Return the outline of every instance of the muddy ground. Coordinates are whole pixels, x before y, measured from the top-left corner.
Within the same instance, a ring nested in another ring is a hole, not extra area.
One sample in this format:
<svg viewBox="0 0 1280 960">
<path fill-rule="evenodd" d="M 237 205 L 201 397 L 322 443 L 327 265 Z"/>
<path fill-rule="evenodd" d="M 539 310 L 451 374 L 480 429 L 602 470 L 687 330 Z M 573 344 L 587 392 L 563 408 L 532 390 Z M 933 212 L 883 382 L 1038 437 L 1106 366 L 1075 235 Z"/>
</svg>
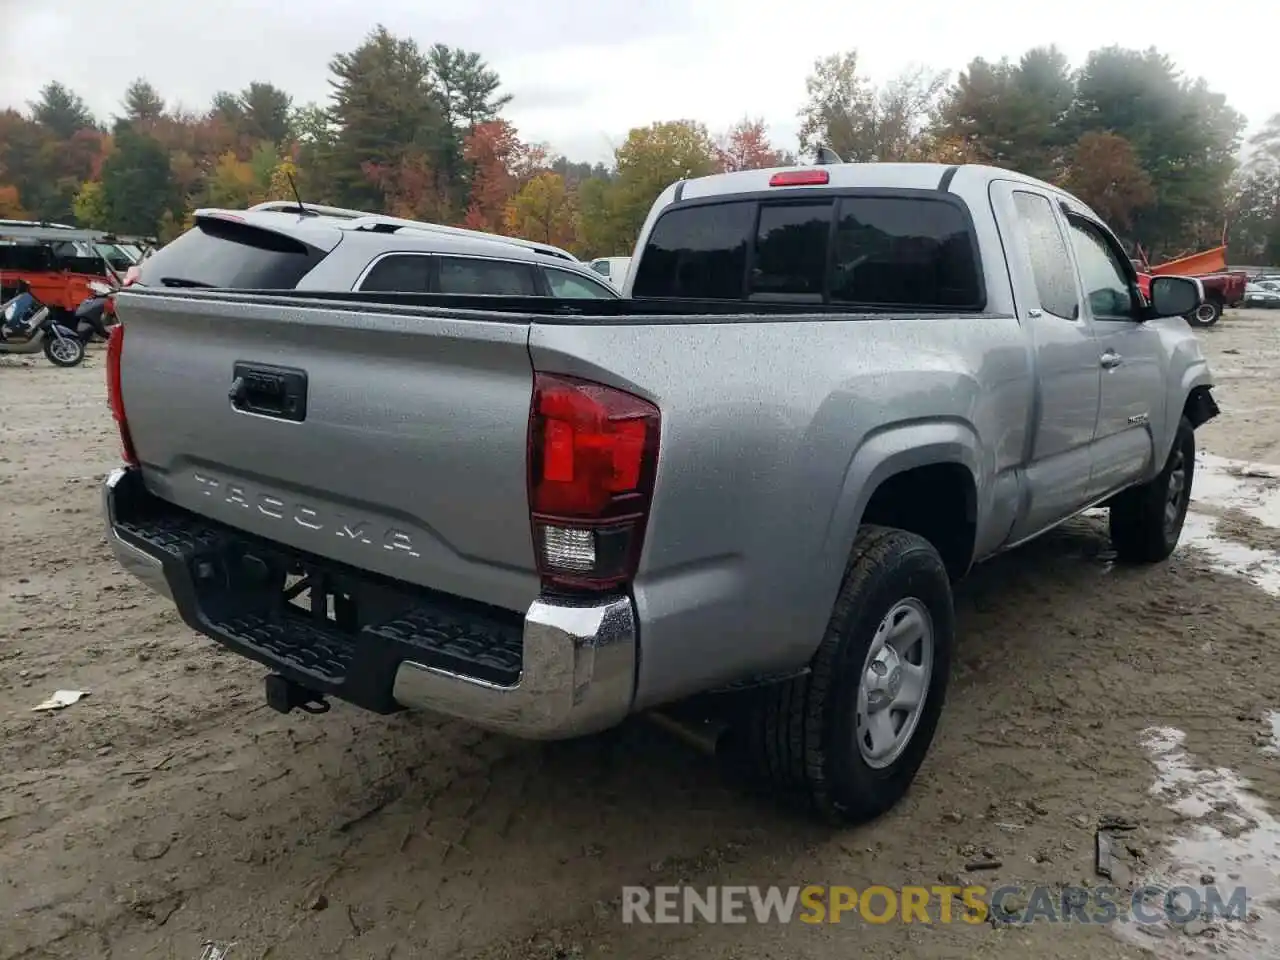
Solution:
<svg viewBox="0 0 1280 960">
<path fill-rule="evenodd" d="M 616 904 L 623 884 L 932 884 L 959 876 L 986 883 L 1094 884 L 1094 823 L 1105 814 L 1133 818 L 1139 828 L 1126 836 L 1135 876 L 1167 867 L 1166 843 L 1188 825 L 1151 792 L 1156 770 L 1139 744 L 1147 727 L 1178 728 L 1195 763 L 1238 771 L 1265 801 L 1280 800 L 1280 763 L 1264 750 L 1267 712 L 1280 705 L 1280 602 L 1245 579 L 1216 572 L 1207 555 L 1190 547 L 1155 569 L 1113 567 L 1100 519 L 1083 518 L 1037 543 L 978 569 L 958 591 L 960 643 L 951 692 L 936 744 L 909 799 L 878 824 L 833 834 L 743 791 L 692 750 L 642 720 L 582 742 L 542 745 L 511 741 L 427 716 L 371 717 L 341 705 L 323 717 L 278 716 L 263 705 L 261 669 L 191 634 L 168 606 L 116 568 L 102 539 L 97 483 L 114 462 L 117 444 L 103 397 L 101 349 L 77 371 L 0 357 L 0 944 L 0 958 L 199 957 L 207 940 L 229 948 L 228 960 L 259 958 L 757 958 L 1130 958 L 1142 951 L 1103 927 L 954 925 L 623 926 Z M 1219 456 L 1280 464 L 1280 313 L 1233 311 L 1202 337 L 1220 375 L 1223 418 L 1202 431 L 1202 447 Z M 1162 929 L 1144 939 L 1170 956 L 1212 945 L 1214 931 Z M 1229 511 L 1215 532 L 1275 551 L 1276 533 Z M 90 690 L 90 696 L 60 713 L 30 711 L 57 688 Z M 987 856 L 1002 866 L 966 875 L 966 863 Z M 1230 867 L 1181 863 L 1182 871 Z"/>
</svg>

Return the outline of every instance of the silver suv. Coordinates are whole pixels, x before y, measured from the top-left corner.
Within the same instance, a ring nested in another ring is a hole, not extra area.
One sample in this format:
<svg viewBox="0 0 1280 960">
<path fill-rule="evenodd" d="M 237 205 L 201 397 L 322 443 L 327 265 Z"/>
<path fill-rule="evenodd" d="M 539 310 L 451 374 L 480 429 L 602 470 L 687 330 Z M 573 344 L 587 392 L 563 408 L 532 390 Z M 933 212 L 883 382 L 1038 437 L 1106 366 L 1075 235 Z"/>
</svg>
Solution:
<svg viewBox="0 0 1280 960">
<path fill-rule="evenodd" d="M 569 253 L 552 245 L 339 208 L 272 201 L 244 211 L 205 209 L 196 211 L 194 227 L 142 263 L 136 281 L 143 286 L 204 287 L 252 290 L 345 291 L 418 294 L 426 293 L 548 297 L 579 299 L 617 299 L 621 294 Z"/>
</svg>

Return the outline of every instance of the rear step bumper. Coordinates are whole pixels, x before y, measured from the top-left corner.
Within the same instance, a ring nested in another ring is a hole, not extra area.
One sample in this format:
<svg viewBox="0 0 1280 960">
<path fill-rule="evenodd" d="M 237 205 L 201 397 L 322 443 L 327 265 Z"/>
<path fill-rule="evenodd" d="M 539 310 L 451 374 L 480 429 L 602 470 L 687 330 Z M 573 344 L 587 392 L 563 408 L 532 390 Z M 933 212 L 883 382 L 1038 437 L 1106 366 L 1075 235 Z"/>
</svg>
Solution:
<svg viewBox="0 0 1280 960">
<path fill-rule="evenodd" d="M 106 480 L 103 494 L 108 543 L 124 568 L 174 603 L 187 625 L 237 653 L 264 664 L 307 691 L 344 700 L 383 714 L 404 708 L 433 710 L 490 729 L 529 739 L 560 739 L 596 732 L 618 724 L 631 710 L 636 677 L 637 635 L 633 603 L 625 595 L 589 604 L 546 598 L 533 602 L 524 617 L 358 570 L 261 539 L 167 503 L 147 491 L 137 470 L 117 469 Z M 285 592 L 286 575 L 317 585 L 310 610 L 291 602 Z"/>
</svg>

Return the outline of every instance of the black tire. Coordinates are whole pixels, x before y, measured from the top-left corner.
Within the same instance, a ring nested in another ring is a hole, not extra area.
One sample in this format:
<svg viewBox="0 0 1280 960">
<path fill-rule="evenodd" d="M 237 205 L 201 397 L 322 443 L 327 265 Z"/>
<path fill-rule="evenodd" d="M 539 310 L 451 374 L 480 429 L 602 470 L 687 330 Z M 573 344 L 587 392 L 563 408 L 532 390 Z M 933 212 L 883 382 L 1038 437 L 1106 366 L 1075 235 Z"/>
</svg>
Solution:
<svg viewBox="0 0 1280 960">
<path fill-rule="evenodd" d="M 806 675 L 757 690 L 740 721 L 739 749 L 754 772 L 787 797 L 800 799 L 825 821 L 862 824 L 892 809 L 910 787 L 933 739 L 948 685 L 954 632 L 953 598 L 946 567 L 934 547 L 920 536 L 896 529 L 866 525 L 857 536 L 827 630 Z M 871 645 L 888 614 L 903 602 L 914 602 L 927 612 L 932 628 L 932 662 L 919 715 L 900 752 L 886 766 L 871 766 L 859 745 L 858 708 L 861 679 L 868 670 Z"/>
<path fill-rule="evenodd" d="M 58 338 L 50 336 L 45 339 L 43 350 L 47 359 L 54 365 L 65 368 L 70 368 L 79 365 L 85 358 L 85 345 L 79 338 L 71 337 Z"/>
<path fill-rule="evenodd" d="M 1112 544 L 1120 560 L 1137 563 L 1155 563 L 1167 559 L 1177 546 L 1190 500 L 1195 466 L 1195 450 L 1194 429 L 1184 416 L 1180 421 L 1170 453 L 1160 474 L 1145 484 L 1125 490 L 1111 503 L 1109 525 Z"/>
<path fill-rule="evenodd" d="M 1223 305 L 1216 300 L 1206 300 L 1197 310 L 1193 311 L 1186 316 L 1187 322 L 1193 326 L 1207 327 L 1215 325 L 1222 316 Z"/>
</svg>

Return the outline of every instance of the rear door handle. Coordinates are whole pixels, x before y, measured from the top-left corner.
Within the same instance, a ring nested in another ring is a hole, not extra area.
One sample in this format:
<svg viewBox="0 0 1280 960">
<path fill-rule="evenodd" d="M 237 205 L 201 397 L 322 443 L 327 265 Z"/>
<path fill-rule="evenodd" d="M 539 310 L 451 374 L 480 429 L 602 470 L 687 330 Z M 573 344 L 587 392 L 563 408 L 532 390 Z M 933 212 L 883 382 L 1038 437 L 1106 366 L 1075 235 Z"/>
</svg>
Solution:
<svg viewBox="0 0 1280 960">
<path fill-rule="evenodd" d="M 1106 369 L 1111 369 L 1120 366 L 1123 362 L 1122 356 L 1112 351 L 1107 351 L 1100 356 L 1100 366 Z"/>
</svg>

